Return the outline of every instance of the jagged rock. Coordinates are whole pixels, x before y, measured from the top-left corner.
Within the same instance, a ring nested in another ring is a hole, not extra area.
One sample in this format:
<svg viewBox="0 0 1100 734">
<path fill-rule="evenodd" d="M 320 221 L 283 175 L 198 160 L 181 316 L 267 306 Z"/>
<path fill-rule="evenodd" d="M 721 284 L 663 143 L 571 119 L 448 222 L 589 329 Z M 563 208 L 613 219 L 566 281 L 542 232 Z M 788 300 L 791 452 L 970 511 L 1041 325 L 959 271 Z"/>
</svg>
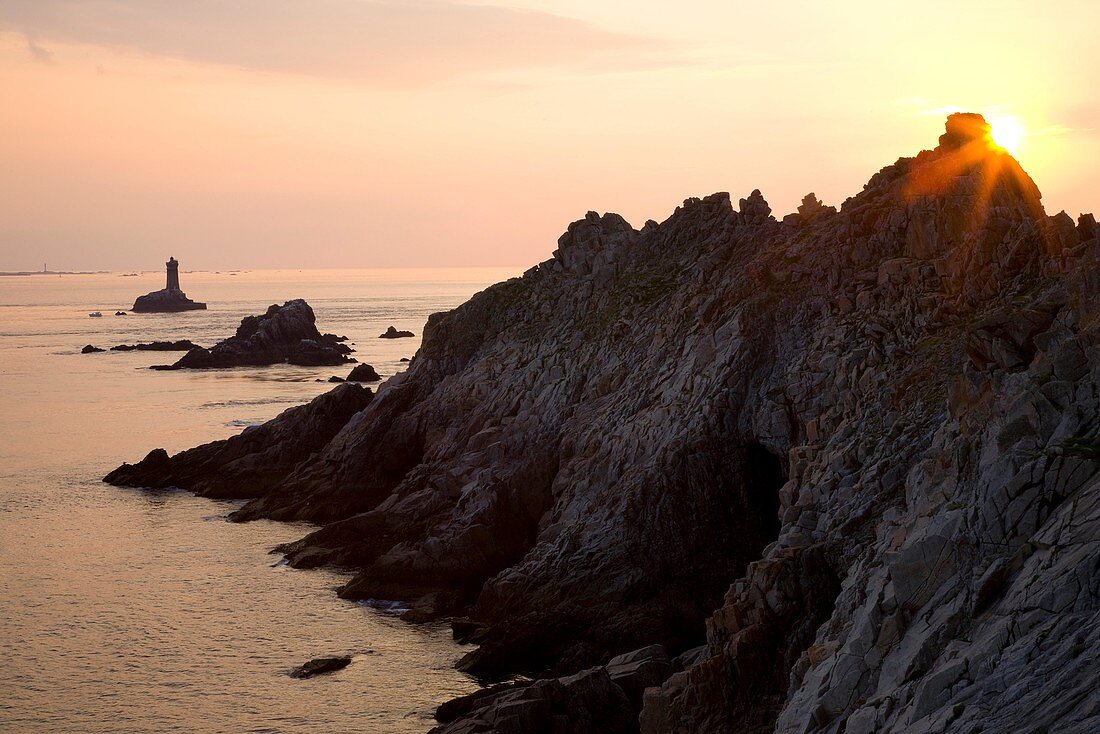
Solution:
<svg viewBox="0 0 1100 734">
<path fill-rule="evenodd" d="M 354 361 L 346 356 L 351 350 L 345 344 L 323 337 L 316 329 L 314 311 L 303 299 L 288 301 L 281 306 L 272 304 L 264 315 L 244 317 L 234 336 L 220 342 L 210 349 L 195 347 L 171 366 L 154 366 L 154 369 L 202 369 L 247 366 L 262 366 L 281 363 L 310 366 L 325 366 L 342 364 Z"/>
<path fill-rule="evenodd" d="M 501 686 L 459 700 L 461 705 L 452 704 L 452 711 L 443 706 L 436 714 L 446 719 L 456 715 L 462 717 L 433 728 L 429 734 L 549 734 L 556 732 L 570 732 L 574 734 L 627 734 L 636 731 L 636 722 L 625 694 L 611 679 L 604 668 L 594 668 L 564 678 L 536 681 L 528 685 Z"/>
<path fill-rule="evenodd" d="M 100 348 L 93 346 L 95 345 L 88 344 L 81 349 L 81 353 L 84 354 L 103 352 L 107 350 Z"/>
<path fill-rule="evenodd" d="M 389 339 L 400 338 L 406 338 L 415 336 L 412 331 L 398 330 L 393 326 L 391 324 L 384 333 L 379 336 L 379 338 Z"/>
<path fill-rule="evenodd" d="M 370 364 L 362 363 L 353 368 L 351 372 L 346 379 L 347 381 L 362 382 L 371 382 L 380 381 L 382 378 Z"/>
<path fill-rule="evenodd" d="M 340 594 L 421 602 L 425 615 L 462 615 L 479 645 L 460 665 L 485 677 L 525 673 L 544 676 L 529 686 L 485 695 L 439 729 L 444 732 L 590 730 L 595 717 L 611 713 L 645 732 L 788 732 L 1093 731 L 1100 722 L 1100 581 L 1100 244 L 1088 226 L 1045 214 L 1037 186 L 1009 155 L 990 144 L 980 118 L 952 116 L 940 146 L 882 169 L 835 213 L 796 227 L 780 226 L 756 191 L 733 210 L 728 193 L 687 200 L 666 221 L 635 230 L 618 215 L 590 213 L 568 227 L 551 259 L 428 321 L 415 362 L 385 383 L 362 413 L 233 518 L 303 520 L 324 526 L 282 549 L 295 567 L 335 564 L 359 569 Z M 611 658 L 654 643 L 686 667 L 643 691 L 640 715 L 606 668 Z"/>
<path fill-rule="evenodd" d="M 116 485 L 156 488 L 179 487 L 205 496 L 221 498 L 246 498 L 258 496 L 288 477 L 301 463 L 331 440 L 353 416 L 369 404 L 373 393 L 359 385 L 351 383 L 340 385 L 305 405 L 288 409 L 272 420 L 259 426 L 252 426 L 235 436 L 181 452 L 171 457 L 162 449 L 156 449 L 138 464 L 123 464 L 103 478 L 105 482 Z"/>
<path fill-rule="evenodd" d="M 175 341 L 156 341 L 148 343 L 140 343 L 132 345 L 118 345 L 110 348 L 111 351 L 188 351 L 192 349 L 201 348 L 189 340 L 179 340 Z"/>
<path fill-rule="evenodd" d="M 739 204 L 739 212 L 741 216 L 741 220 L 747 224 L 758 225 L 762 225 L 771 219 L 771 209 L 759 190 L 752 191 L 749 197 L 740 199 Z"/>
<path fill-rule="evenodd" d="M 352 661 L 351 656 L 339 656 L 337 657 L 325 657 L 313 659 L 291 671 L 289 677 L 301 679 L 306 679 L 319 675 L 334 672 L 342 669 L 348 666 Z"/>
<path fill-rule="evenodd" d="M 125 316 L 128 314 L 125 312 L 120 310 L 115 312 L 115 316 Z"/>
</svg>

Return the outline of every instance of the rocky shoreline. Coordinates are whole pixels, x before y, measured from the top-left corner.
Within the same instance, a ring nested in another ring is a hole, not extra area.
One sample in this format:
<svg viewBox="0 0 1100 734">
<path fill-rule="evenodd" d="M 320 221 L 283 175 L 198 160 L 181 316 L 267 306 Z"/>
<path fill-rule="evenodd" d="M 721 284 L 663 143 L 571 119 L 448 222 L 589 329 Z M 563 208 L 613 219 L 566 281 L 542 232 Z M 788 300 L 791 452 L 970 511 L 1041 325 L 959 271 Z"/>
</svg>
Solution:
<svg viewBox="0 0 1100 734">
<path fill-rule="evenodd" d="M 1046 215 L 1037 187 L 1011 156 L 993 146 L 980 117 L 953 114 L 937 148 L 887 166 L 837 210 L 808 195 L 798 212 L 777 221 L 758 190 L 733 207 L 727 193 L 689 200 L 665 221 L 635 229 L 617 215 L 591 213 L 568 227 L 553 258 L 429 320 L 410 368 L 371 392 L 350 382 L 239 436 L 168 457 L 163 451 L 112 472 L 105 481 L 250 499 L 231 519 L 305 520 L 323 527 L 281 549 L 296 568 L 332 564 L 359 569 L 341 596 L 406 600 L 411 621 L 450 617 L 458 638 L 479 644 L 459 666 L 488 680 L 520 672 L 539 677 L 535 683 L 497 687 L 441 709 L 441 732 L 784 732 L 1095 731 L 1100 718 L 1100 441 L 1100 230 L 1092 216 Z"/>
</svg>

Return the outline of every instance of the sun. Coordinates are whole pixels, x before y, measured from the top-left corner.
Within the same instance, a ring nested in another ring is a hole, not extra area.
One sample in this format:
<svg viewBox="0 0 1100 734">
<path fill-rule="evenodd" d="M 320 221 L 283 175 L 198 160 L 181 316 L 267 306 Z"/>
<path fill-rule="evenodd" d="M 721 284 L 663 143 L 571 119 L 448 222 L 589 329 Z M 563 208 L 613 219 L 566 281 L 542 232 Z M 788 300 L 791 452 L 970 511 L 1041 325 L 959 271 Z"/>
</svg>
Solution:
<svg viewBox="0 0 1100 734">
<path fill-rule="evenodd" d="M 1026 129 L 1018 117 L 1006 115 L 1000 115 L 989 118 L 990 136 L 994 144 L 1014 155 L 1018 154 L 1026 135 Z"/>
</svg>

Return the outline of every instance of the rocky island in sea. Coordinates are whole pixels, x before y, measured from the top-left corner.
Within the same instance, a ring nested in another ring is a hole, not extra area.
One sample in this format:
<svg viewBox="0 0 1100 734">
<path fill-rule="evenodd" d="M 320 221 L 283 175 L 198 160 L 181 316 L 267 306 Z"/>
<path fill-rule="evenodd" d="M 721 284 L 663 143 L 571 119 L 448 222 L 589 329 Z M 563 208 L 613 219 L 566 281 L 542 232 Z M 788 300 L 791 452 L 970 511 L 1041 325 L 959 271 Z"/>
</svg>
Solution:
<svg viewBox="0 0 1100 734">
<path fill-rule="evenodd" d="M 179 263 L 173 256 L 166 263 L 166 285 L 164 289 L 146 294 L 137 298 L 130 311 L 137 313 L 168 313 L 192 310 L 203 310 L 207 308 L 206 304 L 193 301 L 181 290 L 178 271 Z"/>
<path fill-rule="evenodd" d="M 727 193 L 686 200 L 668 219 L 635 229 L 618 215 L 591 213 L 569 226 L 552 258 L 428 321 L 415 361 L 374 393 L 349 383 L 238 437 L 171 456 L 160 450 L 107 476 L 113 484 L 184 487 L 209 495 L 250 499 L 232 518 L 317 522 L 321 528 L 281 549 L 296 568 L 333 564 L 359 571 L 339 592 L 345 598 L 406 600 L 408 620 L 450 619 L 456 638 L 477 644 L 459 666 L 486 679 L 530 675 L 440 706 L 438 734 L 564 731 L 602 733 L 1095 731 L 1100 705 L 1100 321 L 1100 232 L 1092 215 L 1046 214 L 1038 188 L 1012 157 L 994 145 L 980 116 L 952 115 L 937 147 L 883 168 L 837 210 L 808 197 L 800 211 L 777 221 L 759 190 L 733 205 Z"/>
<path fill-rule="evenodd" d="M 173 364 L 152 366 L 158 370 L 227 368 L 246 366 L 264 366 L 283 363 L 305 366 L 338 365 L 357 361 L 347 356 L 354 350 L 345 343 L 346 339 L 332 334 L 321 334 L 317 328 L 315 314 L 307 302 L 296 298 L 281 305 L 273 304 L 262 315 L 245 317 L 234 335 L 209 348 L 194 346 Z"/>
</svg>

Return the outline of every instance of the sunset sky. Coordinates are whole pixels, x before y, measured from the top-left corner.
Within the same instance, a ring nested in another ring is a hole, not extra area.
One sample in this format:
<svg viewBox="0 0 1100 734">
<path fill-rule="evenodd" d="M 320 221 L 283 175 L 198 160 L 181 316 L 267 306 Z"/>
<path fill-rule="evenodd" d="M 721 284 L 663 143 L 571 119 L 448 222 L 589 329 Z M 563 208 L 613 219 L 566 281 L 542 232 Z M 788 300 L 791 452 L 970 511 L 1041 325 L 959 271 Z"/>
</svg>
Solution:
<svg viewBox="0 0 1100 734">
<path fill-rule="evenodd" d="M 1027 131 L 1018 157 L 1042 189 L 1048 212 L 1100 211 L 1100 4 L 1094 0 L 775 3 L 687 0 L 510 0 L 496 4 L 437 0 L 0 0 L 0 269 L 153 269 L 175 254 L 187 269 L 531 264 L 547 257 L 567 224 L 590 210 L 619 212 L 636 226 L 666 217 L 684 198 L 729 190 L 736 199 L 759 187 L 780 217 L 811 190 L 832 205 L 857 192 L 878 168 L 935 144 L 948 110 L 961 109 L 1018 118 Z"/>
</svg>

